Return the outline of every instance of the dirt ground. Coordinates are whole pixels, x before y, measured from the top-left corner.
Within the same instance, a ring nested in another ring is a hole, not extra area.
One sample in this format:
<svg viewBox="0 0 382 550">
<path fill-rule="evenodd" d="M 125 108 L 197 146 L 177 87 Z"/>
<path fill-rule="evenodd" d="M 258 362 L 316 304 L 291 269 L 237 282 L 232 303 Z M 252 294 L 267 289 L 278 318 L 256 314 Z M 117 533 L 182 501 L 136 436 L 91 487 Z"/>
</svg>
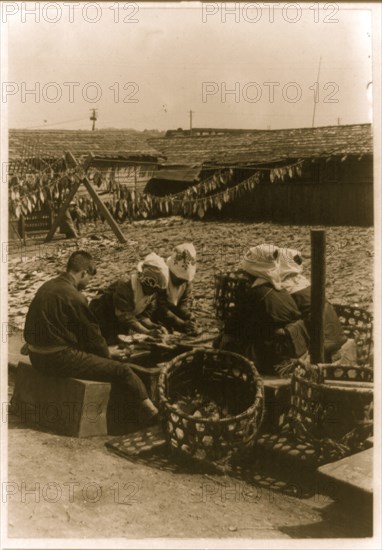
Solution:
<svg viewBox="0 0 382 550">
<path fill-rule="evenodd" d="M 173 470 L 165 464 L 132 462 L 111 453 L 104 445 L 111 437 L 76 439 L 27 428 L 15 416 L 10 416 L 8 436 L 8 495 L 2 495 L 8 502 L 8 536 L 19 538 L 121 538 L 125 540 L 139 538 L 245 538 L 252 539 L 344 537 L 362 537 L 370 534 L 357 511 L 352 515 L 346 502 L 329 498 L 322 487 L 316 485 L 306 499 L 301 493 L 294 496 L 274 485 L 251 484 L 228 476 L 208 475 L 190 470 Z M 202 323 L 209 328 L 217 325 L 213 315 L 213 273 L 235 267 L 245 246 L 267 242 L 300 249 L 305 259 L 305 269 L 309 274 L 310 258 L 310 228 L 284 225 L 196 221 L 171 218 L 157 221 L 138 222 L 121 226 L 128 240 L 124 245 L 116 242 L 106 225 L 88 226 L 79 242 L 58 240 L 49 245 L 31 243 L 26 248 L 11 243 L 7 250 L 9 270 L 9 322 L 20 330 L 29 302 L 39 285 L 64 267 L 68 254 L 77 247 L 91 250 L 99 260 L 97 277 L 86 295 L 93 296 L 99 287 L 131 271 L 139 259 L 152 250 L 164 256 L 168 255 L 174 245 L 186 241 L 193 241 L 200 256 L 195 286 L 195 311 Z M 355 304 L 372 310 L 372 290 L 373 234 L 371 228 L 331 227 L 327 229 L 327 296 L 334 302 Z M 9 390 L 11 396 L 14 374 L 11 370 Z"/>
</svg>

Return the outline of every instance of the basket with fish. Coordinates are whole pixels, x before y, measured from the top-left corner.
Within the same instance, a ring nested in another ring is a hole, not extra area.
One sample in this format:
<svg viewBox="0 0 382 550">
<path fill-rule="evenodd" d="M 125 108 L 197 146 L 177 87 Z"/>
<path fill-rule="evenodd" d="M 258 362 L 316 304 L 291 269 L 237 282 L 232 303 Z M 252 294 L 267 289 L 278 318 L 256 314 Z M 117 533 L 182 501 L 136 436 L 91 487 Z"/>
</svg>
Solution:
<svg viewBox="0 0 382 550">
<path fill-rule="evenodd" d="M 235 454 L 254 445 L 263 416 L 264 404 L 264 396 L 263 383 L 253 363 L 240 355 L 231 352 L 200 349 L 181 354 L 162 368 L 159 381 L 159 402 L 162 425 L 170 449 L 181 454 L 198 460 L 216 463 L 227 461 Z"/>
</svg>

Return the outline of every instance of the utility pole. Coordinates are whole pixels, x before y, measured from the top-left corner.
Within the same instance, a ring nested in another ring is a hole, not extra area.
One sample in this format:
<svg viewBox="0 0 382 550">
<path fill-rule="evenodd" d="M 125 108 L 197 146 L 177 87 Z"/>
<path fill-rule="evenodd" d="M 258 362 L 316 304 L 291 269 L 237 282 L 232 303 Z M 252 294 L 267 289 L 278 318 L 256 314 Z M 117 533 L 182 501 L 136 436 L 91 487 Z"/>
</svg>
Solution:
<svg viewBox="0 0 382 550">
<path fill-rule="evenodd" d="M 319 86 L 320 69 L 321 65 L 321 56 L 320 56 L 318 68 L 317 81 L 316 80 L 317 86 L 317 100 L 318 102 Z M 316 103 L 316 97 L 314 93 L 313 96 L 314 105 L 313 109 L 312 126 L 313 128 L 314 126 L 315 121 Z"/>
<path fill-rule="evenodd" d="M 191 110 L 189 111 L 190 119 L 190 136 L 192 136 L 192 119 L 193 111 Z"/>
<path fill-rule="evenodd" d="M 92 131 L 96 130 L 95 129 L 95 123 L 97 119 L 97 109 L 93 109 L 95 108 L 91 109 L 92 113 L 92 117 L 91 115 L 90 119 L 92 122 Z"/>
</svg>

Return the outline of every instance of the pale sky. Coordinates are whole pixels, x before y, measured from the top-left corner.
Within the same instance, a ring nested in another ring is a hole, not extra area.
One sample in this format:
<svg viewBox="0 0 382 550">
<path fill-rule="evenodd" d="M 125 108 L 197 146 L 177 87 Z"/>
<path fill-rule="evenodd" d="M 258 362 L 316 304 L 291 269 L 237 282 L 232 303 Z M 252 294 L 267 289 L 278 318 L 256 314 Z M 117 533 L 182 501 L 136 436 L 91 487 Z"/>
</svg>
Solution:
<svg viewBox="0 0 382 550">
<path fill-rule="evenodd" d="M 9 128 L 91 129 L 90 108 L 98 108 L 97 128 L 107 127 L 163 130 L 189 126 L 189 110 L 193 111 L 193 127 L 250 128 L 287 128 L 311 126 L 316 91 L 315 126 L 360 123 L 370 122 L 370 107 L 367 96 L 367 85 L 372 79 L 371 14 L 367 5 L 352 4 L 328 4 L 329 9 L 312 9 L 314 3 L 298 4 L 285 10 L 285 4 L 280 3 L 272 12 L 269 4 L 257 3 L 258 10 L 248 8 L 256 4 L 226 4 L 227 9 L 236 10 L 233 14 L 224 13 L 225 4 L 211 3 L 203 9 L 200 4 L 119 4 L 119 13 L 115 3 L 94 3 L 93 9 L 80 2 L 71 12 L 66 4 L 51 2 L 47 11 L 44 3 L 37 4 L 35 14 L 26 14 L 13 3 L 9 6 L 6 25 L 8 34 L 8 74 L 3 83 L 2 97 L 8 107 Z M 319 85 L 315 84 L 321 57 Z M 36 89 L 35 95 L 24 92 Z"/>
</svg>

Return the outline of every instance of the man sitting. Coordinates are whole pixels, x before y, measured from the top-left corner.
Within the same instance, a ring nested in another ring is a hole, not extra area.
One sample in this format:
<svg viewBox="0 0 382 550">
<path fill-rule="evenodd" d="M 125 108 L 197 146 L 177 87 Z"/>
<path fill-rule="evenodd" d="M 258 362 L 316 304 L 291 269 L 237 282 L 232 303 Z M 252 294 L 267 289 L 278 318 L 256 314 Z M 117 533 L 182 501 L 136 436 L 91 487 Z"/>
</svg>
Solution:
<svg viewBox="0 0 382 550">
<path fill-rule="evenodd" d="M 136 400 L 141 412 L 142 423 L 152 422 L 159 412 L 149 398 L 145 386 L 127 363 L 112 359 L 106 341 L 102 335 L 96 318 L 90 310 L 85 297 L 80 291 L 86 287 L 92 276 L 96 275 L 96 269 L 91 255 L 83 250 L 72 253 L 68 261 L 66 272 L 45 283 L 40 287 L 31 303 L 27 314 L 24 335 L 33 367 L 42 374 L 60 377 L 73 377 L 81 379 L 123 384 L 132 399 Z"/>
</svg>

